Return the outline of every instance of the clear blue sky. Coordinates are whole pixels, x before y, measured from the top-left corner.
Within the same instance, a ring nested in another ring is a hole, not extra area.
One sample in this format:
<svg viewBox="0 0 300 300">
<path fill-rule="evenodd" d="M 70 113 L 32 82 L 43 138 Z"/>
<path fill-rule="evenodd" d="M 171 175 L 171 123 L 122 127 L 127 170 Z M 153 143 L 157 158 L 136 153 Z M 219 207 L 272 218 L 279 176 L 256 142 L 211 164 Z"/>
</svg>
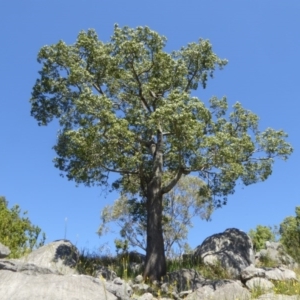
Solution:
<svg viewBox="0 0 300 300">
<path fill-rule="evenodd" d="M 81 249 L 93 251 L 106 243 L 114 254 L 113 235 L 98 237 L 96 233 L 100 220 L 100 212 L 104 205 L 112 203 L 119 195 L 103 193 L 100 188 L 75 187 L 75 183 L 59 176 L 59 172 L 52 163 L 55 153 L 52 148 L 56 140 L 57 125 L 38 127 L 37 122 L 31 117 L 29 100 L 40 66 L 36 61 L 37 53 L 42 46 L 52 44 L 62 40 L 69 44 L 73 44 L 79 31 L 95 28 L 101 40 L 108 41 L 115 23 L 132 27 L 147 25 L 168 38 L 167 51 L 175 50 L 201 37 L 210 40 L 216 53 L 222 58 L 226 58 L 230 61 L 223 71 L 216 72 L 214 79 L 209 81 L 206 90 L 200 90 L 196 93 L 205 103 L 212 96 L 227 96 L 230 106 L 238 100 L 248 109 L 258 114 L 261 120 L 260 126 L 262 130 L 268 127 L 285 130 L 289 135 L 288 141 L 294 146 L 294 153 L 287 162 L 277 161 L 272 175 L 266 182 L 243 188 L 238 185 L 235 195 L 229 198 L 228 205 L 214 212 L 211 222 L 195 220 L 195 227 L 190 231 L 189 242 L 192 247 L 196 247 L 209 235 L 223 231 L 227 228 L 236 227 L 247 232 L 257 225 L 278 225 L 286 216 L 293 215 L 295 206 L 299 205 L 299 149 L 300 145 L 299 128 L 300 112 L 299 96 L 300 78 L 300 1 L 296 0 L 206 1 L 201 0 L 173 1 L 104 0 L 100 1 L 40 0 L 32 1 L 0 0 L 0 76 L 1 106 L 0 129 L 0 194 L 6 197 L 10 205 L 19 204 L 23 210 L 28 210 L 30 219 L 47 233 L 47 242 L 65 237 L 65 218 L 67 218 L 67 237 Z"/>
</svg>

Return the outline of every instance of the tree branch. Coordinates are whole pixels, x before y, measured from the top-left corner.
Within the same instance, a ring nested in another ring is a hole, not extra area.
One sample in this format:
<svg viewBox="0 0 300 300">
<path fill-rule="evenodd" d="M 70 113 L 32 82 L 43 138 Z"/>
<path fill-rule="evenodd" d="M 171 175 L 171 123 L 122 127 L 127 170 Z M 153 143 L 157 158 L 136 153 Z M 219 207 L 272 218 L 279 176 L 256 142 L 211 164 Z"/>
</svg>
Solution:
<svg viewBox="0 0 300 300">
<path fill-rule="evenodd" d="M 189 92 L 188 91 L 193 80 L 197 73 L 197 69 L 192 75 L 190 79 L 188 81 L 186 88 L 184 90 L 185 92 Z"/>
<path fill-rule="evenodd" d="M 92 84 L 95 89 L 102 95 L 104 95 L 104 94 L 101 88 L 99 87 L 94 83 Z"/>
<path fill-rule="evenodd" d="M 143 108 L 149 112 L 151 112 L 151 111 L 150 107 L 149 107 L 147 102 L 143 95 L 142 89 L 142 85 L 134 67 L 133 62 L 131 62 L 133 73 L 136 80 L 139 86 L 139 95 L 141 99 L 143 107 L 145 107 Z"/>
<path fill-rule="evenodd" d="M 169 191 L 173 189 L 173 188 L 177 183 L 180 179 L 182 175 L 187 173 L 185 169 L 182 167 L 180 167 L 177 173 L 173 179 L 165 186 L 162 189 L 162 194 L 168 193 Z"/>
<path fill-rule="evenodd" d="M 99 162 L 99 166 L 105 170 L 106 171 L 115 173 L 124 174 L 138 175 L 140 173 L 137 171 L 121 170 L 116 169 L 112 169 L 100 163 Z"/>
</svg>

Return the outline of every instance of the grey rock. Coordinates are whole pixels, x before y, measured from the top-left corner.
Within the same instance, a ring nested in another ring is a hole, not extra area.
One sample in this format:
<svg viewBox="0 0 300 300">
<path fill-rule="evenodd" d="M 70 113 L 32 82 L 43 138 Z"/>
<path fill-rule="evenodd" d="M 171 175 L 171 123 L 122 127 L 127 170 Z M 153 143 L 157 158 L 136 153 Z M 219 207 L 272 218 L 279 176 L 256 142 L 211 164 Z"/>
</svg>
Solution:
<svg viewBox="0 0 300 300">
<path fill-rule="evenodd" d="M 279 266 L 279 270 L 283 273 L 283 276 L 284 280 L 294 280 L 298 281 L 297 276 L 295 272 L 289 269 L 284 268 L 280 267 Z"/>
<path fill-rule="evenodd" d="M 98 266 L 95 271 L 94 275 L 96 278 L 100 278 L 102 277 L 108 281 L 111 281 L 117 278 L 117 274 L 112 270 L 111 270 L 107 267 L 102 266 Z"/>
<path fill-rule="evenodd" d="M 189 291 L 184 291 L 179 293 L 179 297 L 181 298 L 185 298 L 194 291 L 190 290 L 187 290 Z"/>
<path fill-rule="evenodd" d="M 114 281 L 109 281 L 105 282 L 105 286 L 108 291 L 113 294 L 119 299 L 124 300 L 129 300 L 133 293 L 133 291 L 129 284 L 125 282 L 125 281 L 118 277 L 113 280 Z"/>
<path fill-rule="evenodd" d="M 7 257 L 11 252 L 10 249 L 1 243 L 0 244 L 0 259 L 3 258 Z"/>
<path fill-rule="evenodd" d="M 117 297 L 108 291 L 105 280 L 102 280 L 89 276 L 75 274 L 76 272 L 74 268 L 78 258 L 78 250 L 68 241 L 56 241 L 34 251 L 24 258 L 18 259 L 0 259 L 0 299 L 3 300 L 32 300 L 42 299 L 49 300 L 65 299 L 92 300 L 117 300 Z M 123 296 L 118 299 L 128 299 Z M 116 291 L 117 295 L 121 294 Z M 124 284 L 123 287 L 128 287 Z"/>
<path fill-rule="evenodd" d="M 244 232 L 234 228 L 225 230 L 225 232 L 213 235 L 204 240 L 202 244 L 195 249 L 194 254 L 194 259 L 201 259 L 205 263 L 209 264 L 213 264 L 219 261 L 223 267 L 227 269 L 233 278 L 239 278 L 239 275 L 242 270 L 255 262 L 255 258 L 251 238 Z"/>
<path fill-rule="evenodd" d="M 33 275 L 37 276 L 38 275 L 54 274 L 61 275 L 57 272 L 59 271 L 52 270 L 48 268 L 40 267 L 36 265 L 32 264 L 28 263 L 30 264 L 20 264 L 18 267 L 17 271 L 28 275 Z"/>
<path fill-rule="evenodd" d="M 191 289 L 196 289 L 205 279 L 199 275 L 199 273 L 192 269 L 182 269 L 177 271 L 169 273 L 163 278 L 163 282 L 168 283 L 172 286 L 176 288 L 179 292 Z"/>
<path fill-rule="evenodd" d="M 237 300 L 235 299 L 244 300 L 250 300 L 251 296 L 250 292 L 245 288 L 244 289 L 239 281 L 229 280 L 218 280 L 216 281 L 212 281 L 209 283 L 198 289 L 194 292 L 187 296 L 186 300 L 195 300 L 193 299 L 202 300 L 208 300 L 206 299 L 215 300 Z"/>
<path fill-rule="evenodd" d="M 16 272 L 18 268 L 18 261 L 16 260 L 10 259 L 12 260 L 7 260 L 1 259 L 0 262 L 0 270 L 6 270 L 14 272 Z"/>
<path fill-rule="evenodd" d="M 177 287 L 173 285 L 177 284 L 175 282 L 171 284 L 166 282 L 162 284 L 161 283 L 160 289 L 162 294 L 168 294 L 172 291 L 178 292 L 177 291 Z"/>
<path fill-rule="evenodd" d="M 177 288 L 175 283 L 171 284 L 167 283 L 162 283 L 159 288 L 160 294 L 159 296 L 157 292 L 156 295 L 157 296 L 161 297 L 161 295 L 167 296 L 171 298 L 172 299 L 181 299 L 181 298 L 178 294 Z M 182 292 L 180 293 L 185 293 L 183 292 Z"/>
<path fill-rule="evenodd" d="M 139 275 L 135 277 L 134 282 L 138 284 L 138 283 L 142 283 L 144 280 L 142 275 Z"/>
<path fill-rule="evenodd" d="M 132 289 L 136 292 L 140 294 L 143 293 L 152 292 L 152 288 L 148 285 L 144 283 L 139 283 L 141 284 L 136 284 L 132 285 Z"/>
<path fill-rule="evenodd" d="M 139 300 L 151 300 L 155 297 L 150 293 L 146 293 L 137 298 Z"/>
<path fill-rule="evenodd" d="M 211 287 L 207 286 L 203 286 L 205 287 L 200 288 L 193 292 L 188 295 L 185 299 L 186 300 L 196 300 L 194 299 L 201 300 L 214 299 L 213 296 L 214 291 Z"/>
<path fill-rule="evenodd" d="M 250 291 L 259 287 L 267 292 L 273 288 L 273 284 L 268 280 L 297 280 L 295 272 L 283 267 L 270 268 L 262 267 L 258 268 L 251 264 L 243 268 L 239 277 L 242 281 L 236 280 L 209 280 L 204 278 L 192 269 L 183 269 L 168 274 L 164 277 L 162 282 L 156 282 L 155 289 L 144 283 L 143 277 L 139 275 L 131 282 L 127 282 L 117 277 L 115 272 L 105 267 L 98 266 L 96 274 L 97 278 L 77 274 L 74 268 L 79 256 L 78 251 L 69 241 L 61 240 L 40 248 L 22 259 L 0 259 L 0 299 L 20 300 L 39 299 L 54 300 L 58 299 L 121 300 L 152 300 L 163 299 L 168 300 L 172 299 L 179 300 L 183 298 L 189 300 L 210 300 L 247 300 L 251 298 Z M 217 237 L 216 247 L 221 253 L 225 249 L 230 255 L 235 251 L 234 246 L 240 249 L 241 245 L 236 244 L 239 239 L 235 236 L 232 240 L 220 241 Z M 291 300 L 298 299 L 297 296 L 289 296 L 269 294 L 259 297 L 259 300 Z M 234 235 L 239 236 L 245 234 L 231 228 L 226 237 Z M 153 292 L 159 289 L 160 294 Z"/>
<path fill-rule="evenodd" d="M 271 242 L 267 241 L 265 245 L 265 249 L 263 249 L 257 253 L 255 255 L 256 265 L 258 265 L 262 263 L 264 258 L 266 256 L 272 260 L 276 265 L 277 266 L 281 266 L 294 269 L 299 267 L 298 266 L 298 265 L 292 257 L 286 253 L 284 249 L 282 244 L 278 242 Z"/>
<path fill-rule="evenodd" d="M 59 272 L 51 269 L 38 266 L 34 264 L 21 262 L 23 261 L 20 260 L 13 259 L 9 260 L 0 260 L 0 270 L 4 270 L 23 273 L 29 275 L 35 275 L 44 274 L 42 275 L 49 274 L 60 274 Z"/>
<path fill-rule="evenodd" d="M 216 288 L 216 290 L 213 295 L 215 300 L 226 300 L 237 300 L 235 299 L 243 300 L 247 300 L 251 298 L 251 295 L 249 291 L 242 287 L 241 283 L 238 281 L 225 281 L 224 284 L 218 284 Z"/>
<path fill-rule="evenodd" d="M 5 270 L 0 270 L 0 300 L 38 300 L 42 299 L 47 300 L 56 300 L 60 299 L 77 300 L 118 300 L 115 296 L 106 290 L 104 283 L 97 279 L 89 276 L 79 275 L 71 275 L 41 274 L 38 276 L 32 276 L 27 274 Z"/>
<path fill-rule="evenodd" d="M 265 276 L 266 278 L 272 280 L 284 281 L 285 280 L 297 280 L 297 277 L 294 271 L 285 269 L 283 268 L 273 268 L 267 269 L 266 267 Z"/>
<path fill-rule="evenodd" d="M 246 286 L 252 291 L 257 289 L 262 290 L 266 292 L 270 291 L 274 288 L 274 284 L 268 280 L 264 278 L 263 278 L 255 277 L 257 278 L 252 278 L 246 282 Z"/>
<path fill-rule="evenodd" d="M 79 258 L 79 253 L 77 249 L 70 241 L 66 240 L 58 240 L 41 247 L 36 250 L 32 252 L 28 255 L 21 259 L 25 263 L 30 263 L 46 268 L 55 270 L 62 274 L 73 274 L 77 273 L 74 268 Z"/>
<path fill-rule="evenodd" d="M 250 279 L 254 277 L 265 277 L 265 270 L 262 268 L 257 268 L 252 265 L 249 266 L 242 270 L 240 274 L 242 281 L 245 281 Z"/>
<path fill-rule="evenodd" d="M 296 274 L 294 271 L 284 268 L 281 267 L 277 268 L 267 268 L 265 267 L 261 268 L 257 268 L 251 265 L 243 270 L 240 274 L 242 282 L 243 281 L 244 282 L 252 278 L 256 277 L 260 277 L 265 278 L 271 280 L 285 281 L 286 280 L 294 280 L 298 281 L 297 278 Z"/>
</svg>

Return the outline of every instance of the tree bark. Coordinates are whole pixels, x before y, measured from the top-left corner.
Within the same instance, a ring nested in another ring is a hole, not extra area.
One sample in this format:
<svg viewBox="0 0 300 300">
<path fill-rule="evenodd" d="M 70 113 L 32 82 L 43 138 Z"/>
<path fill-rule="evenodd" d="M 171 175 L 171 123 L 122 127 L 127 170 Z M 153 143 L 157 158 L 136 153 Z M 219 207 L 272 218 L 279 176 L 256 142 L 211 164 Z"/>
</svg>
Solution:
<svg viewBox="0 0 300 300">
<path fill-rule="evenodd" d="M 146 261 L 145 265 L 144 278 L 152 281 L 156 280 L 160 281 L 162 277 L 166 274 L 166 260 L 165 256 L 163 235 L 162 222 L 162 213 L 163 209 L 162 202 L 162 195 L 161 191 L 160 184 L 158 180 L 154 180 L 154 182 L 148 186 L 147 197 L 147 238 Z"/>
<path fill-rule="evenodd" d="M 144 275 L 144 278 L 152 281 L 156 280 L 160 281 L 162 276 L 166 275 L 166 261 L 164 248 L 164 244 L 162 222 L 163 207 L 162 202 L 162 198 L 163 194 L 162 189 L 163 157 L 163 135 L 161 131 L 157 131 L 157 143 L 149 146 L 149 149 L 153 157 L 153 168 L 152 177 L 147 186 L 147 236 L 146 259 Z"/>
</svg>

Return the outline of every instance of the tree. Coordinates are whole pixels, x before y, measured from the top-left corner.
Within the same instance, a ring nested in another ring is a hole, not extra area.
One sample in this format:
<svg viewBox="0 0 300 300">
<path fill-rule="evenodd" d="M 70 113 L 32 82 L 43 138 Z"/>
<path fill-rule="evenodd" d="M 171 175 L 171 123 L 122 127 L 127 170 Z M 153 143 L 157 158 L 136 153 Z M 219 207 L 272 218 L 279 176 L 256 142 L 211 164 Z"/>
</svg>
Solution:
<svg viewBox="0 0 300 300">
<path fill-rule="evenodd" d="M 249 232 L 249 236 L 251 237 L 255 251 L 259 251 L 265 247 L 265 243 L 268 241 L 275 241 L 275 234 L 272 232 L 272 228 L 268 226 L 257 225 L 255 230 L 251 229 Z"/>
<path fill-rule="evenodd" d="M 280 241 L 284 246 L 288 254 L 292 256 L 297 262 L 300 262 L 300 206 L 299 206 L 295 208 L 296 217 L 291 216 L 287 217 L 286 217 L 280 225 L 279 231 L 281 236 Z"/>
<path fill-rule="evenodd" d="M 38 55 L 38 62 L 42 64 L 40 75 L 33 88 L 31 100 L 31 115 L 37 120 L 39 125 L 46 125 L 57 117 L 61 128 L 54 148 L 57 154 L 55 165 L 70 180 L 88 185 L 108 185 L 108 176 L 114 172 L 118 178 L 112 183 L 112 187 L 126 193 L 137 194 L 144 201 L 147 213 L 147 236 L 146 259 L 144 276 L 152 280 L 160 279 L 166 272 L 166 265 L 163 236 L 163 196 L 172 190 L 183 175 L 195 174 L 207 184 L 198 191 L 201 195 L 211 198 L 215 206 L 219 207 L 226 203 L 228 195 L 233 194 L 236 182 L 240 180 L 247 185 L 266 180 L 271 173 L 275 157 L 287 159 L 293 149 L 284 139 L 288 136 L 281 130 L 277 131 L 269 128 L 262 132 L 258 131 L 258 117 L 238 103 L 233 106 L 233 110 L 228 116 L 226 98 L 219 99 L 212 97 L 209 108 L 198 98 L 190 94 L 201 85 L 205 88 L 209 76 L 212 78 L 216 67 L 221 68 L 227 64 L 226 60 L 218 58 L 213 52 L 209 41 L 200 39 L 197 43 L 191 43 L 177 51 L 168 54 L 163 50 L 167 39 L 146 27 L 128 28 L 115 26 L 110 42 L 99 41 L 95 30 L 81 31 L 74 45 L 68 45 L 61 41 L 54 45 L 42 47 Z"/>
<path fill-rule="evenodd" d="M 197 193 L 201 188 L 205 187 L 205 183 L 198 177 L 189 175 L 182 177 L 171 191 L 163 196 L 163 212 L 162 223 L 165 253 L 168 258 L 172 257 L 177 251 L 185 248 L 188 231 L 188 227 L 192 227 L 192 218 L 198 216 L 209 221 L 213 208 L 213 204 L 210 197 L 206 198 Z M 127 249 L 128 246 L 139 247 L 146 252 L 146 243 L 147 215 L 144 203 L 132 195 L 123 195 L 111 205 L 107 205 L 102 211 L 101 216 L 101 225 L 98 232 L 101 235 L 109 230 L 107 223 L 114 221 L 118 224 L 121 229 L 120 233 L 122 238 L 115 241 L 118 248 Z"/>
<path fill-rule="evenodd" d="M 22 213 L 20 208 L 18 205 L 14 205 L 10 210 L 8 207 L 8 203 L 5 198 L 1 196 L 0 199 L 0 242 L 11 249 L 10 258 L 18 258 L 38 247 L 44 245 L 45 238 L 45 234 L 43 232 L 42 238 L 38 241 L 41 230 L 38 226 L 33 225 L 27 217 L 26 218 L 27 213 L 26 211 Z"/>
</svg>

